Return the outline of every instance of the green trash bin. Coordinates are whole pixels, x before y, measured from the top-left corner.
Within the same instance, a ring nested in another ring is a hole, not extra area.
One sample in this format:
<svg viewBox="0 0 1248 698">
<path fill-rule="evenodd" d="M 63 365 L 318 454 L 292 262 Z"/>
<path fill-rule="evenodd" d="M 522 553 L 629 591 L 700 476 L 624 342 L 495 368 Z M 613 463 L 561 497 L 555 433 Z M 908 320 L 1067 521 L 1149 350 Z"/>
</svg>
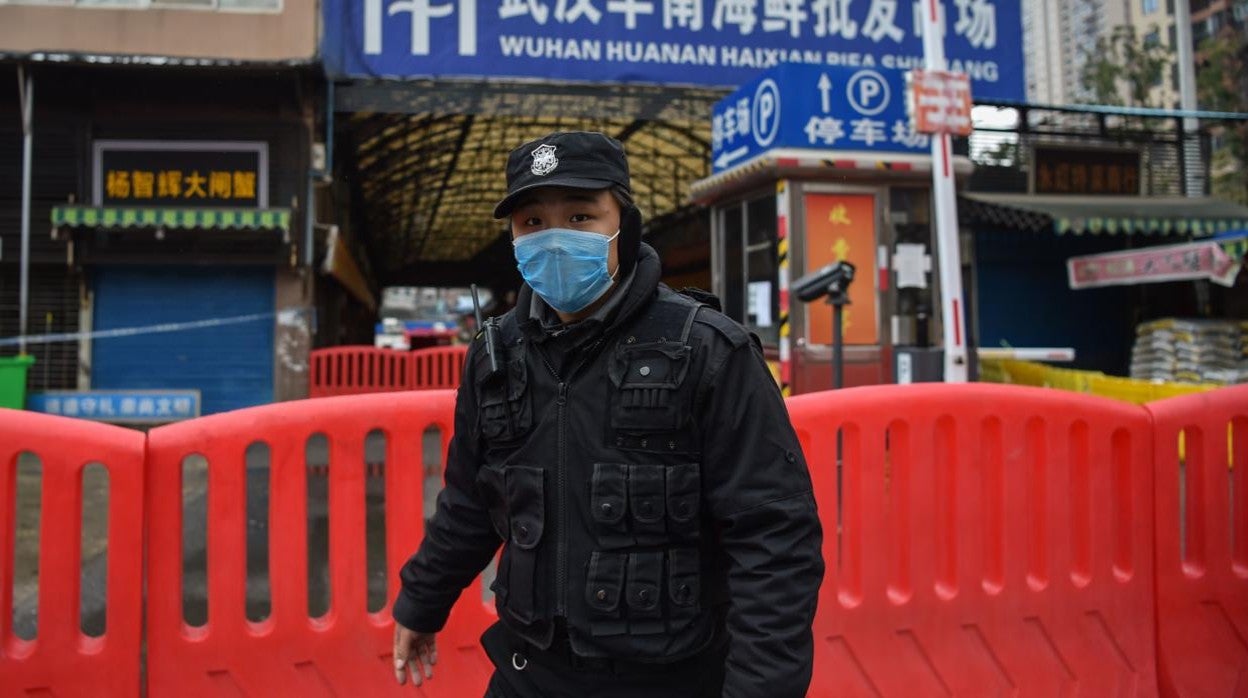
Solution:
<svg viewBox="0 0 1248 698">
<path fill-rule="evenodd" d="M 30 366 L 36 359 L 32 356 L 26 354 L 13 357 L 0 357 L 0 408 L 23 409 L 25 405 L 25 396 L 27 373 Z"/>
</svg>

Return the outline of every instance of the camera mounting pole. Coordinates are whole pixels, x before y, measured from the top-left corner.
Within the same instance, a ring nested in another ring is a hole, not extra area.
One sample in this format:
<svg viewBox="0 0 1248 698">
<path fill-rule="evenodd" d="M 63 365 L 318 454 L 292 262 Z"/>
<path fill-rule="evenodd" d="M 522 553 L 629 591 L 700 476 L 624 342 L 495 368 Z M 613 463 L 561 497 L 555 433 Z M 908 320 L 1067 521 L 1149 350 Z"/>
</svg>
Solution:
<svg viewBox="0 0 1248 698">
<path fill-rule="evenodd" d="M 851 304 L 848 293 L 848 282 L 838 278 L 831 283 L 828 288 L 828 294 L 825 302 L 832 307 L 833 357 L 833 389 L 839 389 L 844 387 L 843 368 L 844 364 L 843 315 L 844 306 Z"/>
<path fill-rule="evenodd" d="M 855 265 L 846 261 L 838 261 L 821 268 L 794 281 L 789 288 L 802 302 L 810 303 L 824 297 L 833 310 L 833 370 L 834 390 L 843 387 L 843 335 L 842 318 L 844 306 L 850 304 L 848 289 L 855 276 Z"/>
</svg>

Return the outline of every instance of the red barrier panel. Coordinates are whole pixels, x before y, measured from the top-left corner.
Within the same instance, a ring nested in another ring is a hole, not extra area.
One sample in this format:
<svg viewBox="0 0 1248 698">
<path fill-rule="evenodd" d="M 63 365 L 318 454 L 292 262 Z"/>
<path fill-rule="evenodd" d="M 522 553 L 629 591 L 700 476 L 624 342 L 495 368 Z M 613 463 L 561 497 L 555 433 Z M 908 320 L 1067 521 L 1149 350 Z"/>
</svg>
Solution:
<svg viewBox="0 0 1248 698">
<path fill-rule="evenodd" d="M 1248 386 L 1238 386 L 1150 403 L 1144 407 L 1154 415 L 1156 479 L 1156 542 L 1159 676 L 1163 694 L 1178 696 L 1248 696 Z M 1180 434 L 1185 444 L 1185 462 L 1179 457 Z"/>
<path fill-rule="evenodd" d="M 467 345 L 455 345 L 422 349 L 411 352 L 410 377 L 408 383 L 413 389 L 457 389 L 460 383 L 468 347 Z"/>
<path fill-rule="evenodd" d="M 824 528 L 826 573 L 814 627 L 817 648 L 811 696 L 1156 695 L 1153 600 L 1151 435 L 1149 418 L 1143 408 L 1073 393 L 1011 386 L 923 384 L 856 388 L 791 398 L 787 405 L 809 461 Z M 838 429 L 842 433 L 844 466 L 838 489 L 836 457 Z"/>
<path fill-rule="evenodd" d="M 311 351 L 310 367 L 309 398 L 409 390 L 414 386 L 410 383 L 411 353 L 365 346 L 343 346 Z"/>
<path fill-rule="evenodd" d="M 144 434 L 135 430 L 66 418 L 0 409 L 0 695 L 138 696 L 140 683 Z M 13 633 L 16 476 L 18 456 L 26 450 L 40 458 L 42 479 L 37 621 L 36 638 L 27 642 Z M 82 634 L 80 621 L 83 470 L 89 463 L 102 463 L 108 474 L 106 605 L 106 632 L 98 638 Z"/>
<path fill-rule="evenodd" d="M 398 569 L 423 538 L 421 436 L 429 424 L 442 430 L 444 454 L 451 433 L 454 395 L 450 390 L 298 401 L 243 410 L 161 427 L 149 433 L 148 691 L 150 696 L 411 695 L 414 689 L 395 685 L 391 663 L 393 623 L 387 607 L 373 614 L 367 610 L 365 467 L 364 444 L 367 433 L 378 428 L 386 435 L 385 516 L 389 600 L 397 594 Z M 464 593 L 439 641 L 439 665 L 423 696 L 481 696 L 492 668 L 477 641 L 493 615 L 482 602 L 479 580 Z M 191 453 L 202 454 L 208 462 L 207 547 L 208 617 L 206 625 L 194 628 L 184 623 L 182 607 L 182 462 Z M 247 505 L 244 452 L 255 440 L 267 443 L 270 449 L 269 534 L 271 613 L 261 623 L 247 620 L 245 607 Z M 326 435 L 329 445 L 328 497 L 330 609 L 323 617 L 309 618 L 305 444 L 315 432 Z"/>
</svg>

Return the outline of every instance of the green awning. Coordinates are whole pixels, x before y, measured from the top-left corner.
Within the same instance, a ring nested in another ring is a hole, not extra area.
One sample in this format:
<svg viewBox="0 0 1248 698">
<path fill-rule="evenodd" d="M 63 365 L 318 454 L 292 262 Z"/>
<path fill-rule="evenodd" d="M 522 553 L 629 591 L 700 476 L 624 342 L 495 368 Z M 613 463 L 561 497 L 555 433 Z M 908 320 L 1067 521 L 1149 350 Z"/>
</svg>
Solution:
<svg viewBox="0 0 1248 698">
<path fill-rule="evenodd" d="M 287 209 L 163 208 L 113 207 L 97 207 L 73 205 L 63 205 L 52 208 L 52 223 L 54 227 L 197 229 L 237 230 L 241 229 L 289 231 L 291 212 Z"/>
<path fill-rule="evenodd" d="M 1201 197 L 1115 197 L 969 193 L 964 191 L 959 198 L 959 219 L 969 225 L 986 224 L 1033 232 L 1050 231 L 1059 234 L 1120 234 L 1209 236 L 1248 226 L 1248 207 L 1217 199 Z"/>
</svg>

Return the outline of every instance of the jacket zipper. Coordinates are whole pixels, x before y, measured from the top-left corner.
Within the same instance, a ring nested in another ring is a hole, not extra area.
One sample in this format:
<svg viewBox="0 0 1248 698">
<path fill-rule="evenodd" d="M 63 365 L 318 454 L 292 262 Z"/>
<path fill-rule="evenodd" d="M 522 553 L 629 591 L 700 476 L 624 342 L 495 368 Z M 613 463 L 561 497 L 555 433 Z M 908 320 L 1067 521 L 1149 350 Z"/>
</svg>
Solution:
<svg viewBox="0 0 1248 698">
<path fill-rule="evenodd" d="M 559 525 L 557 535 L 556 615 L 566 617 L 567 557 L 567 543 L 568 539 L 567 528 L 568 523 L 566 493 L 567 466 L 565 461 L 567 384 L 560 381 L 558 399 L 558 454 L 557 487 Z"/>
<path fill-rule="evenodd" d="M 555 615 L 566 617 L 567 551 L 566 455 L 565 457 L 567 384 L 551 365 L 545 356 L 541 355 L 543 364 L 558 383 L 557 412 L 558 425 L 557 432 L 556 511 L 557 524 L 556 531 L 556 604 Z"/>
</svg>

